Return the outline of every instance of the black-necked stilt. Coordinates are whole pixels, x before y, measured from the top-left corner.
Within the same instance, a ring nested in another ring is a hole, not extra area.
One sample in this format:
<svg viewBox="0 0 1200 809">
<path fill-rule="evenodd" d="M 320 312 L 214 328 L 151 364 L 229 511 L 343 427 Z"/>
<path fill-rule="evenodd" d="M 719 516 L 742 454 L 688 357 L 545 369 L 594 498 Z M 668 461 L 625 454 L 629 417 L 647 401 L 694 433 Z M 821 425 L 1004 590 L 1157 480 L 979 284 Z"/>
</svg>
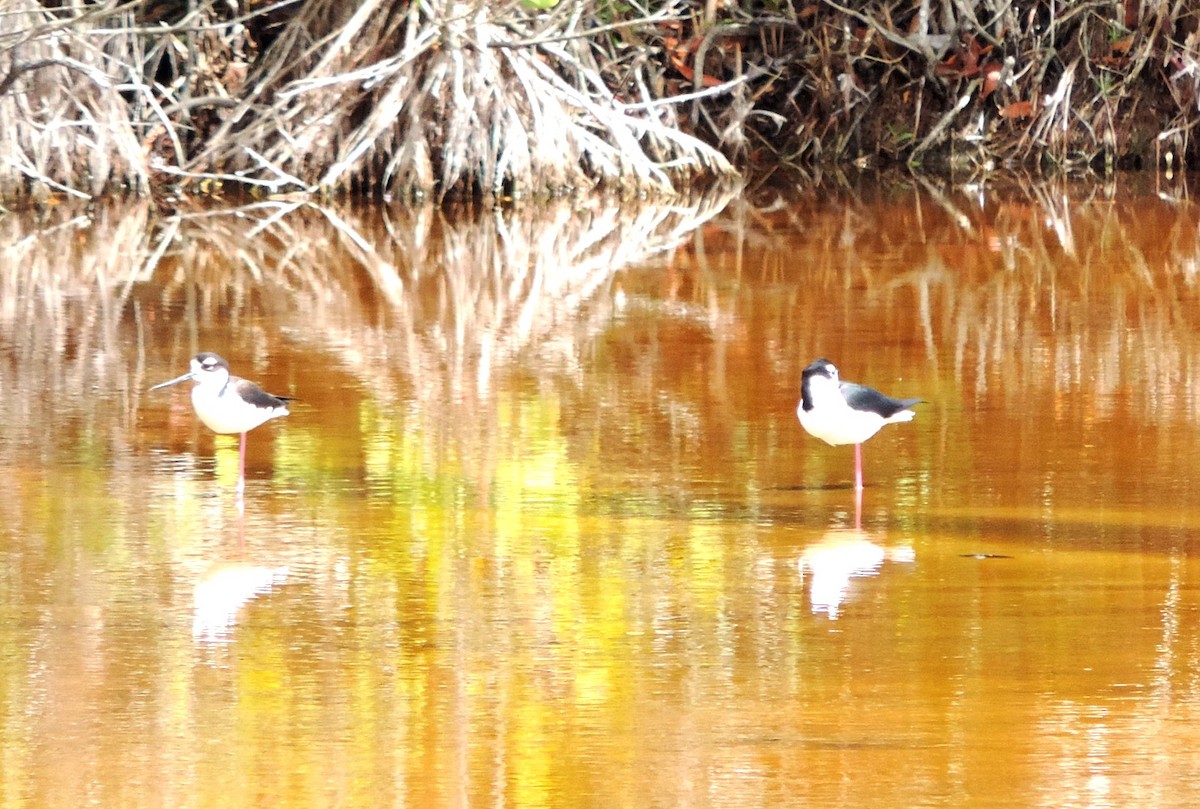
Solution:
<svg viewBox="0 0 1200 809">
<path fill-rule="evenodd" d="M 922 401 L 917 398 L 895 399 L 868 387 L 840 380 L 837 368 L 827 359 L 822 358 L 814 361 L 802 371 L 801 400 L 797 408 L 797 415 L 801 424 L 807 432 L 831 445 L 855 444 L 855 490 L 863 489 L 862 476 L 861 443 L 875 435 L 885 424 L 911 421 L 916 413 L 908 408 Z"/>
<path fill-rule="evenodd" d="M 288 398 L 270 394 L 251 381 L 231 375 L 227 361 L 215 353 L 204 352 L 195 356 L 190 362 L 189 372 L 169 381 L 153 386 L 151 392 L 191 379 L 196 382 L 191 394 L 194 411 L 206 427 L 219 434 L 240 434 L 238 493 L 240 497 L 244 489 L 246 444 L 246 433 L 270 419 L 290 415 L 287 408 Z"/>
</svg>

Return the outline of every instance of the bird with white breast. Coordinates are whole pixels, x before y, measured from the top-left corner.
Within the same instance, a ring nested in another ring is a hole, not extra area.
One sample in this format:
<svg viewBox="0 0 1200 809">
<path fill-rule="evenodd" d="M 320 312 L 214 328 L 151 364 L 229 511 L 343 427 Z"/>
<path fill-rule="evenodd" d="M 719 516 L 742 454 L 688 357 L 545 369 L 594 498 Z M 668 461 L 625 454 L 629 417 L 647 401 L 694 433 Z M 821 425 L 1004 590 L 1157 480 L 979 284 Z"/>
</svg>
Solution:
<svg viewBox="0 0 1200 809">
<path fill-rule="evenodd" d="M 289 398 L 270 394 L 251 381 L 231 375 L 228 362 L 214 352 L 204 352 L 197 355 L 190 361 L 190 372 L 154 386 L 149 390 L 153 391 L 192 379 L 197 383 L 192 389 L 191 398 L 194 411 L 203 423 L 214 432 L 220 434 L 240 434 L 238 494 L 239 500 L 244 490 L 246 445 L 246 433 L 271 419 L 289 415 L 288 405 Z"/>
<path fill-rule="evenodd" d="M 855 490 L 863 489 L 861 450 L 862 443 L 873 436 L 886 424 L 911 421 L 917 414 L 909 408 L 923 400 L 917 398 L 895 399 L 869 387 L 840 380 L 838 369 L 828 359 L 820 358 L 808 365 L 802 372 L 801 400 L 797 408 L 798 419 L 807 432 L 833 446 L 855 444 Z"/>
</svg>

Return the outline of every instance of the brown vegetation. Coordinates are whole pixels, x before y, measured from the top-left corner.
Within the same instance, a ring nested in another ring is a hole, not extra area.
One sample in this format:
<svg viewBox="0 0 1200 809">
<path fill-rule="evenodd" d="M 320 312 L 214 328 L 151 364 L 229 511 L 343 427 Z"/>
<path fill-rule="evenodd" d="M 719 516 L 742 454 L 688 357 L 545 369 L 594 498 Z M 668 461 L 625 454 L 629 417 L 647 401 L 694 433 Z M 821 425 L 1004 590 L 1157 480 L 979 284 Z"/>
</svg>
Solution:
<svg viewBox="0 0 1200 809">
<path fill-rule="evenodd" d="M 1194 163 L 1200 154 L 1191 136 L 1200 95 L 1200 13 L 1190 4 L 1125 0 L 1117 2 L 1027 3 L 912 0 L 861 4 L 826 1 L 805 4 L 786 25 L 774 25 L 775 39 L 763 36 L 757 49 L 768 55 L 771 45 L 784 58 L 775 87 L 756 89 L 761 101 L 796 126 L 784 152 L 768 150 L 766 159 L 812 163 L 836 154 L 840 159 L 988 169 L 1006 164 L 1058 169 L 1132 167 Z"/>
<path fill-rule="evenodd" d="M 59 193 L 86 197 L 121 189 L 206 193 L 229 182 L 271 193 L 366 192 L 394 197 L 449 196 L 495 198 L 568 194 L 602 185 L 629 193 L 670 192 L 700 177 L 733 173 L 732 163 L 759 169 L 837 163 L 918 165 L 985 170 L 1010 163 L 1063 169 L 1193 164 L 1200 80 L 1200 14 L 1186 4 L 1161 2 L 1006 3 L 916 0 L 728 4 L 678 1 L 647 8 L 598 0 L 528 0 L 500 5 L 471 0 L 359 0 L 248 0 L 242 3 L 170 0 L 109 0 L 88 5 L 10 0 L 0 17 L 0 199 Z"/>
</svg>

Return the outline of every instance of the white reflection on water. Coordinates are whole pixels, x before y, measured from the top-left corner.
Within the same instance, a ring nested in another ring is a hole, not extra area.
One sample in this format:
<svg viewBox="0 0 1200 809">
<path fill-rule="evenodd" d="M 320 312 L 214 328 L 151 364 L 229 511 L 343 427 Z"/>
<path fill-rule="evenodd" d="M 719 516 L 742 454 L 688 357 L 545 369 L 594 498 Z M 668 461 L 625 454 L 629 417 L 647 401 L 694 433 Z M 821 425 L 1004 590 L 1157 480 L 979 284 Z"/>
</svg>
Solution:
<svg viewBox="0 0 1200 809">
<path fill-rule="evenodd" d="M 192 635 L 195 642 L 202 643 L 228 643 L 232 638 L 241 608 L 253 599 L 266 594 L 286 582 L 289 572 L 287 566 L 273 567 L 235 562 L 223 562 L 214 565 L 205 572 L 195 586 Z"/>
<path fill-rule="evenodd" d="M 912 563 L 916 558 L 911 546 L 905 545 L 886 548 L 870 540 L 866 532 L 855 529 L 831 529 L 816 543 L 805 548 L 800 557 L 798 564 L 802 582 L 807 569 L 809 573 L 810 598 L 813 614 L 825 613 L 832 621 L 838 618 L 840 607 L 849 594 L 852 578 L 878 575 L 885 561 Z"/>
</svg>

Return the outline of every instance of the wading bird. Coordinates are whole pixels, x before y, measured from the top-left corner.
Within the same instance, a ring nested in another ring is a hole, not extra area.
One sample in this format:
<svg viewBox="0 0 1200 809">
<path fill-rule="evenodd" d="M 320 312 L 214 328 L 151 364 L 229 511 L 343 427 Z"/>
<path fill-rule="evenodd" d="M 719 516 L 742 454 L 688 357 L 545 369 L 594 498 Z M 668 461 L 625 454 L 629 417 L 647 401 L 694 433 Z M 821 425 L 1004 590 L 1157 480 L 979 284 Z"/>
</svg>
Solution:
<svg viewBox="0 0 1200 809">
<path fill-rule="evenodd" d="M 195 356 L 190 362 L 190 372 L 154 386 L 149 390 L 154 391 L 188 380 L 196 381 L 191 393 L 193 408 L 198 417 L 209 429 L 218 434 L 240 434 L 238 493 L 239 500 L 244 492 L 245 475 L 246 433 L 271 419 L 289 415 L 287 407 L 288 398 L 270 394 L 251 381 L 231 375 L 228 362 L 215 353 L 204 352 Z"/>
<path fill-rule="evenodd" d="M 833 446 L 855 444 L 855 487 L 859 492 L 863 489 L 862 474 L 861 444 L 874 435 L 886 424 L 911 421 L 916 414 L 910 408 L 923 400 L 917 398 L 895 399 L 868 387 L 840 380 L 837 368 L 827 359 L 822 358 L 814 361 L 802 371 L 801 400 L 797 408 L 797 415 L 802 426 L 810 434 Z"/>
</svg>

